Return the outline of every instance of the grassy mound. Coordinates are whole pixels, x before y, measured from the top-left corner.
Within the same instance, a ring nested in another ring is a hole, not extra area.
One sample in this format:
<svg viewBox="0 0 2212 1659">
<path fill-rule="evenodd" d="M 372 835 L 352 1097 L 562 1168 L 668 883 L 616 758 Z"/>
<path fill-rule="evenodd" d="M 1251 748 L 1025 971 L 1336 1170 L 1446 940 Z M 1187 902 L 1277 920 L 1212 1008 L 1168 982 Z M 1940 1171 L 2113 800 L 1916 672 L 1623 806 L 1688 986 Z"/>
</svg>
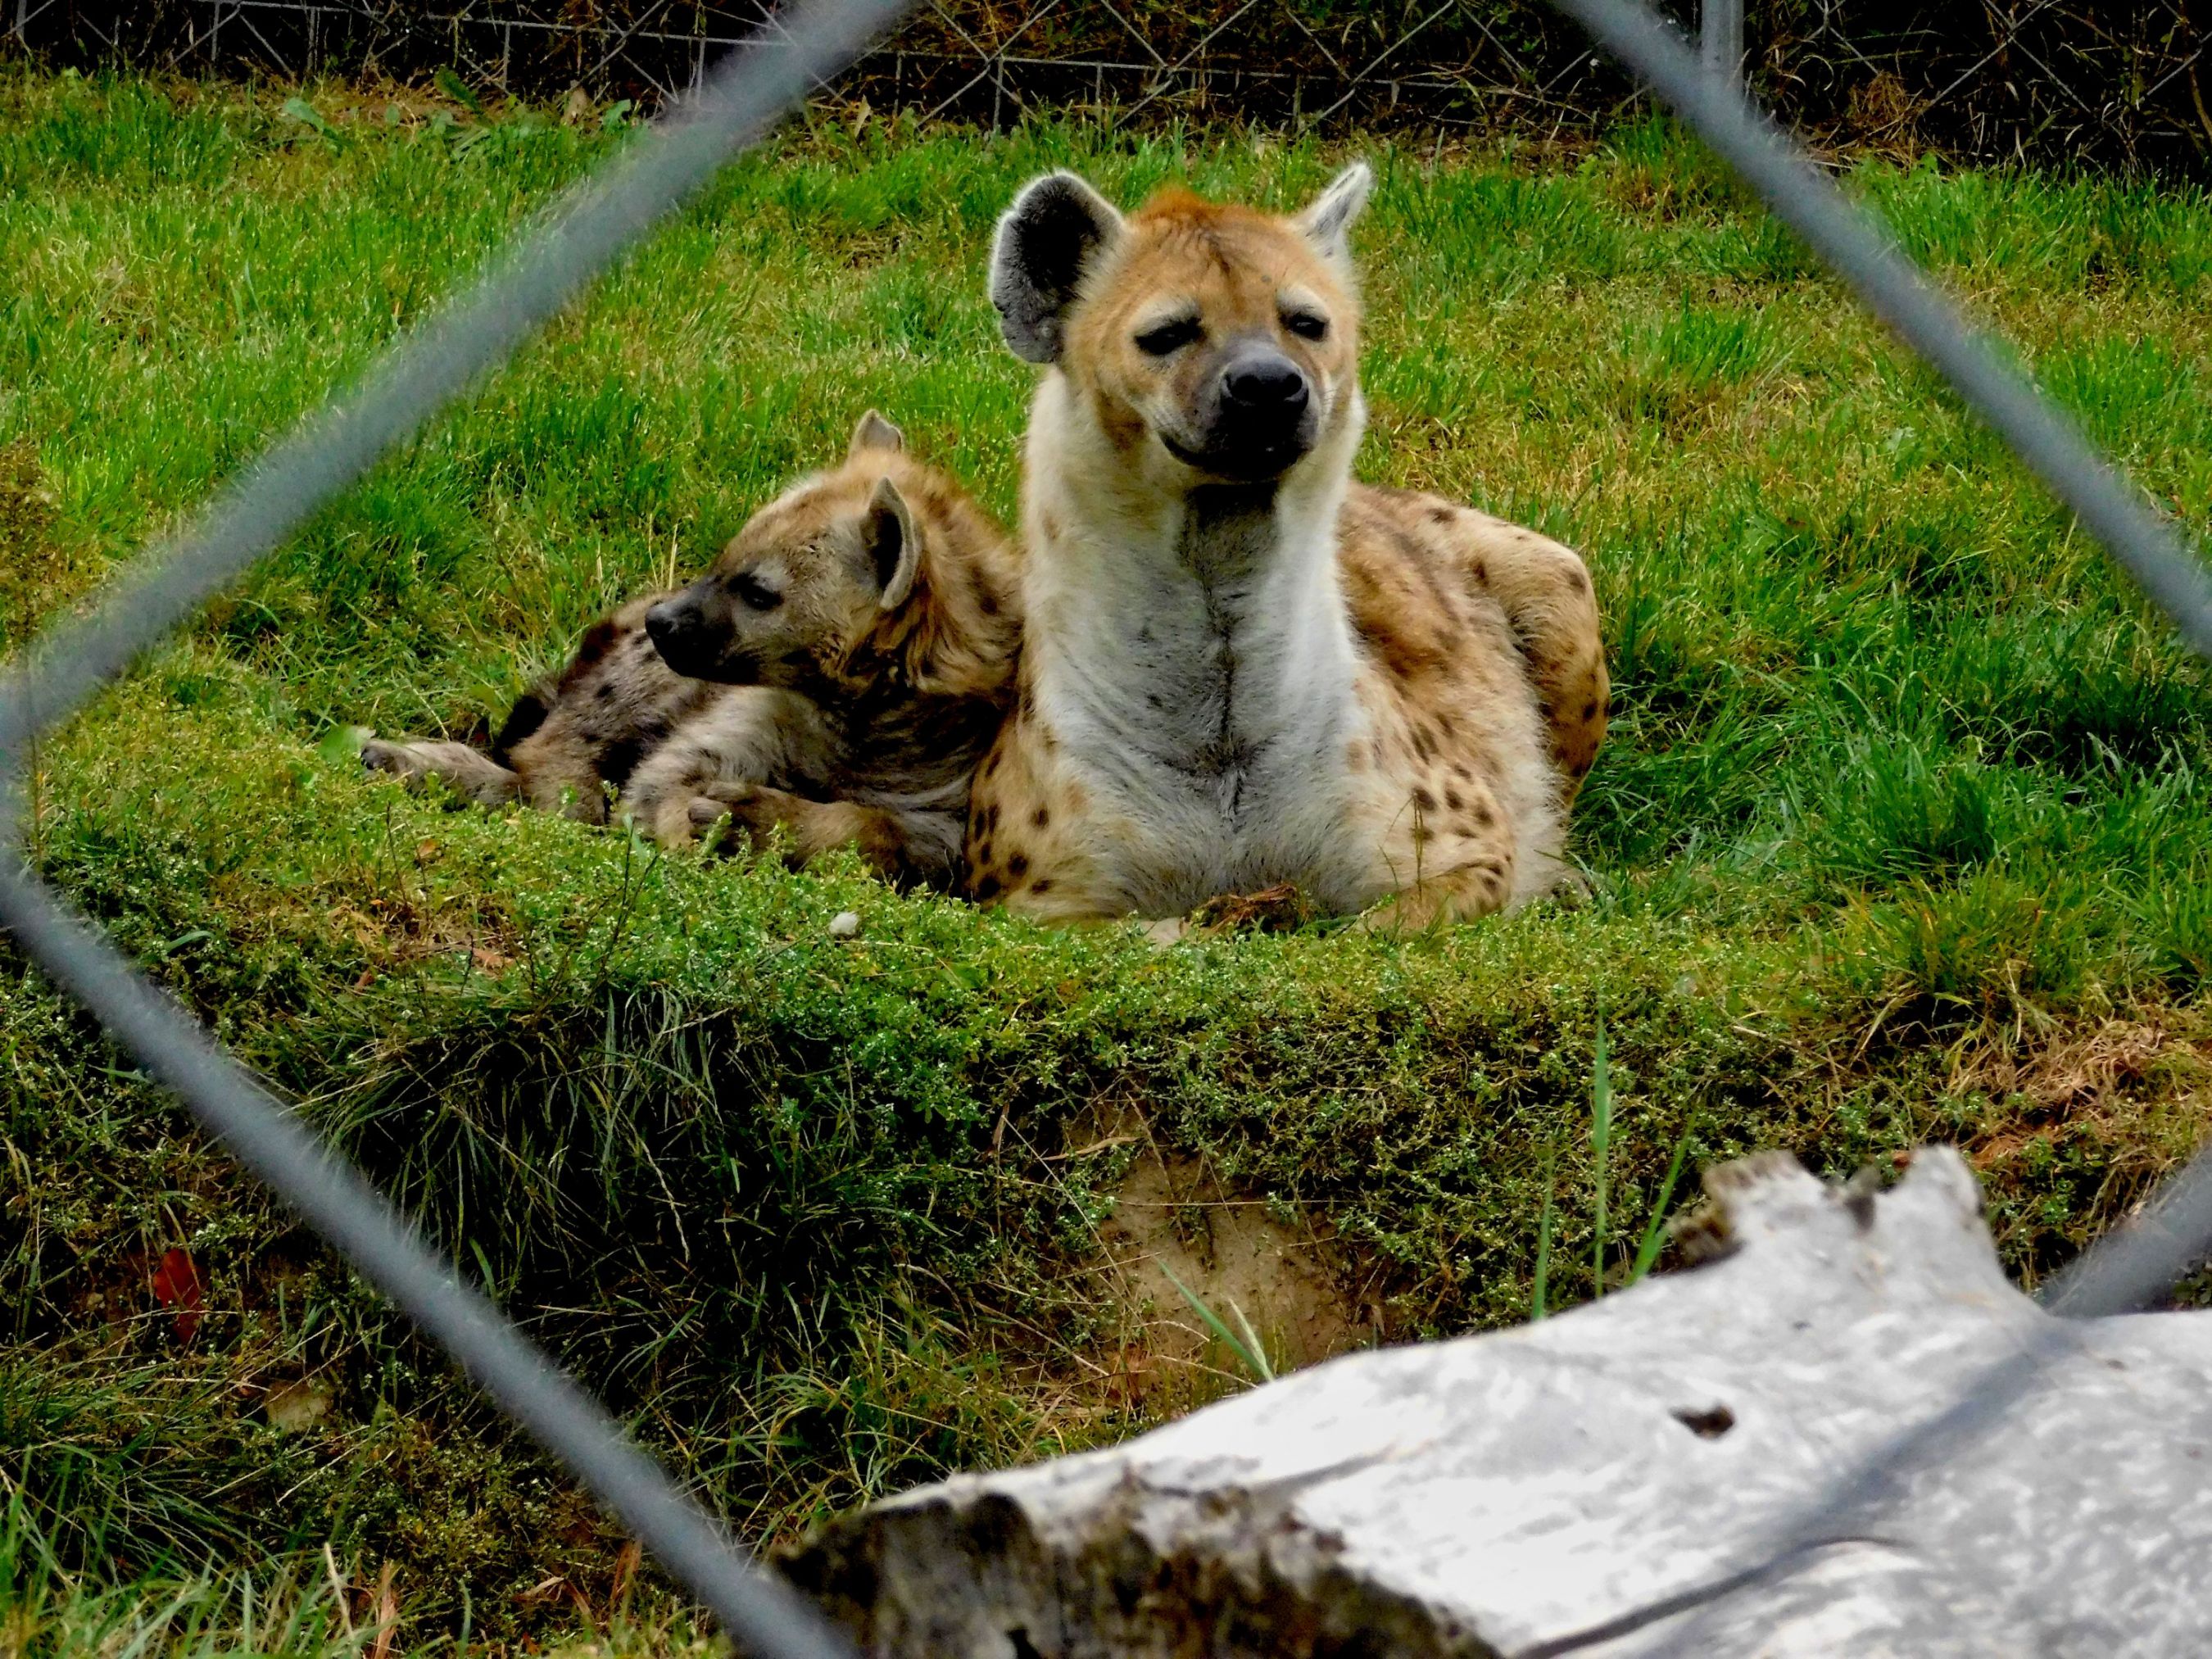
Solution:
<svg viewBox="0 0 2212 1659">
<path fill-rule="evenodd" d="M 992 219 L 1024 176 L 1066 162 L 1127 200 L 1164 182 L 1288 204 L 1342 157 L 1241 136 L 1136 138 L 1048 125 L 1002 137 L 880 126 L 796 130 L 744 163 L 458 410 L 437 422 L 41 754 L 33 817 L 38 861 L 753 1536 L 891 1486 L 1131 1432 L 1188 1398 L 1131 1381 L 1121 1314 L 1088 1265 L 1117 1185 L 1148 1146 L 1325 1243 L 1349 1304 L 1389 1340 L 1525 1318 L 1547 1213 L 1553 1304 L 1626 1273 L 1670 1166 L 1778 1144 L 1834 1175 L 1930 1137 L 1963 1143 L 1988 1182 L 2006 1260 L 2033 1279 L 2121 1213 L 2203 1130 L 2212 958 L 2207 678 L 2014 465 L 1684 142 L 1644 126 L 1577 161 L 1387 149 L 1368 227 L 1370 477 L 1464 497 L 1584 548 L 1608 619 L 1619 718 L 1577 817 L 1592 901 L 1396 943 L 1329 927 L 1222 931 L 1163 951 L 1127 927 L 1060 933 L 882 889 L 848 863 L 802 874 L 661 855 L 621 834 L 418 799 L 356 772 L 332 730 L 476 731 L 614 599 L 702 561 L 779 482 L 830 453 L 869 403 L 1011 514 L 1029 371 L 1000 349 L 979 273 Z M 54 1572 L 94 1587 L 283 1558 L 306 1608 L 320 1547 L 365 1583 L 388 1560 L 412 1631 L 542 1625 L 612 1605 L 626 1583 L 620 1539 L 34 975 L 0 957 L 0 1279 L 15 1320 L 0 1350 L 1 1579 Z M 344 380 L 621 134 L 326 88 L 296 106 L 234 91 L 9 73 L 0 93 L 0 624 L 20 643 Z M 2194 526 L 2209 505 L 2212 203 L 2107 182 L 1864 168 L 1851 179 L 2148 486 Z M 60 1649 L 138 1595 L 80 1590 L 41 1638 Z M 151 1287 L 179 1249 L 204 1285 L 191 1337 Z M 1603 1168 L 1592 1147 L 1591 1059 L 1603 1023 L 1615 1106 Z"/>
</svg>

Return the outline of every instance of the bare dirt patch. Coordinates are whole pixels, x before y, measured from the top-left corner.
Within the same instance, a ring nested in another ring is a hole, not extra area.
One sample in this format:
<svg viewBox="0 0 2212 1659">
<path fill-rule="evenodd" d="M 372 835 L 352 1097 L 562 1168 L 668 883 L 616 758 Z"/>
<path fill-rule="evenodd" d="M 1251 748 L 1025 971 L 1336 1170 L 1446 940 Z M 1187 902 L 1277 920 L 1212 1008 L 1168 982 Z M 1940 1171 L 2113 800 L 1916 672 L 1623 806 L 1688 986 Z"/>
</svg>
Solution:
<svg viewBox="0 0 2212 1659">
<path fill-rule="evenodd" d="M 1165 1159 L 1149 1148 L 1133 1164 L 1115 1193 L 1115 1215 L 1101 1228 L 1102 1273 L 1109 1295 L 1123 1314 L 1113 1387 L 1130 1402 L 1163 1407 L 1213 1396 L 1229 1379 L 1248 1380 L 1243 1364 L 1192 1306 L 1177 1281 L 1240 1336 L 1247 1324 L 1278 1374 L 1373 1343 L 1379 1333 L 1375 1316 L 1342 1288 L 1342 1276 L 1326 1238 L 1276 1218 L 1267 1202 L 1228 1192 L 1194 1159 Z"/>
</svg>

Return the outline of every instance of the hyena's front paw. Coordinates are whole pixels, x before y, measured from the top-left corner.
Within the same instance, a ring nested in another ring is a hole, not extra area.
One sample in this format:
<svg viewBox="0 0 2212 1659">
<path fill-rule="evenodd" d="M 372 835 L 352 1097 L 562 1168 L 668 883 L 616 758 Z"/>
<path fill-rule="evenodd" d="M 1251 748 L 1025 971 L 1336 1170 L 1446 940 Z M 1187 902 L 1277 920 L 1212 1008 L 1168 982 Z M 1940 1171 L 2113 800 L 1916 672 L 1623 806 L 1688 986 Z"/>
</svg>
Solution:
<svg viewBox="0 0 2212 1659">
<path fill-rule="evenodd" d="M 762 786 L 723 784 L 691 797 L 686 806 L 688 829 L 694 837 L 709 838 L 719 850 L 732 853 L 765 846 L 776 826 L 789 821 L 791 799 L 784 793 Z"/>
<path fill-rule="evenodd" d="M 686 791 L 680 791 L 641 804 L 633 816 L 659 844 L 671 848 L 692 846 L 725 819 L 735 818 L 737 832 L 742 836 L 745 817 L 744 803 Z"/>
</svg>

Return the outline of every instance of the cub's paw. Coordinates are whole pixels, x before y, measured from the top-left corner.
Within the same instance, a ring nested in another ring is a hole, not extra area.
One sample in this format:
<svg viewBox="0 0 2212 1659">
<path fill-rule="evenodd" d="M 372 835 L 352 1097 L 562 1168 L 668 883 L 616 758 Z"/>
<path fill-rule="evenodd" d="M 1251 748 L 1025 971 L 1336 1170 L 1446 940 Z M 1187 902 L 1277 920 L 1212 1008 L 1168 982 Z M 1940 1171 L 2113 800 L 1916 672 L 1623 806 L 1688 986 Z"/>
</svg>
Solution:
<svg viewBox="0 0 2212 1659">
<path fill-rule="evenodd" d="M 359 754 L 360 763 L 366 770 L 386 773 L 398 777 L 413 787 L 419 787 L 430 770 L 409 744 L 372 738 L 363 743 Z"/>
<path fill-rule="evenodd" d="M 752 809 L 749 787 L 722 786 L 714 794 L 679 791 L 647 804 L 633 815 L 660 845 L 670 848 L 689 847 L 702 842 L 717 850 L 738 850 L 749 844 L 757 812 Z"/>
</svg>

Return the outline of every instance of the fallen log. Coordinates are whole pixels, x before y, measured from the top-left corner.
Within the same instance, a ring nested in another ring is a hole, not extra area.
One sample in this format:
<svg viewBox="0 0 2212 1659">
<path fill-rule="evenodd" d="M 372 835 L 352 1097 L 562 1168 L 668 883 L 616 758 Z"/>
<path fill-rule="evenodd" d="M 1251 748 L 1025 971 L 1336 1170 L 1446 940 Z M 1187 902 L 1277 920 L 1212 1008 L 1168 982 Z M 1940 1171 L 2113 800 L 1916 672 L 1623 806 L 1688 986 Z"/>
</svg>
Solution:
<svg viewBox="0 0 2212 1659">
<path fill-rule="evenodd" d="M 2202 1656 L 2212 1644 L 2212 1313 L 2055 1321 L 2007 1282 L 1990 1243 L 1973 1177 L 1953 1152 L 1923 1151 L 1892 1190 L 1829 1188 L 1775 1154 L 1711 1172 L 1718 1258 L 1525 1328 L 1341 1358 L 1221 1403 L 1115 1449 L 917 1489 L 834 1522 L 782 1565 L 875 1655 L 1135 1659 L 1154 1656 L 1952 1655 Z M 1886 1480 L 1850 1483 L 1867 1458 L 1918 1431 Z M 1943 1414 L 1963 1397 L 1997 1406 L 1982 1423 Z"/>
</svg>

